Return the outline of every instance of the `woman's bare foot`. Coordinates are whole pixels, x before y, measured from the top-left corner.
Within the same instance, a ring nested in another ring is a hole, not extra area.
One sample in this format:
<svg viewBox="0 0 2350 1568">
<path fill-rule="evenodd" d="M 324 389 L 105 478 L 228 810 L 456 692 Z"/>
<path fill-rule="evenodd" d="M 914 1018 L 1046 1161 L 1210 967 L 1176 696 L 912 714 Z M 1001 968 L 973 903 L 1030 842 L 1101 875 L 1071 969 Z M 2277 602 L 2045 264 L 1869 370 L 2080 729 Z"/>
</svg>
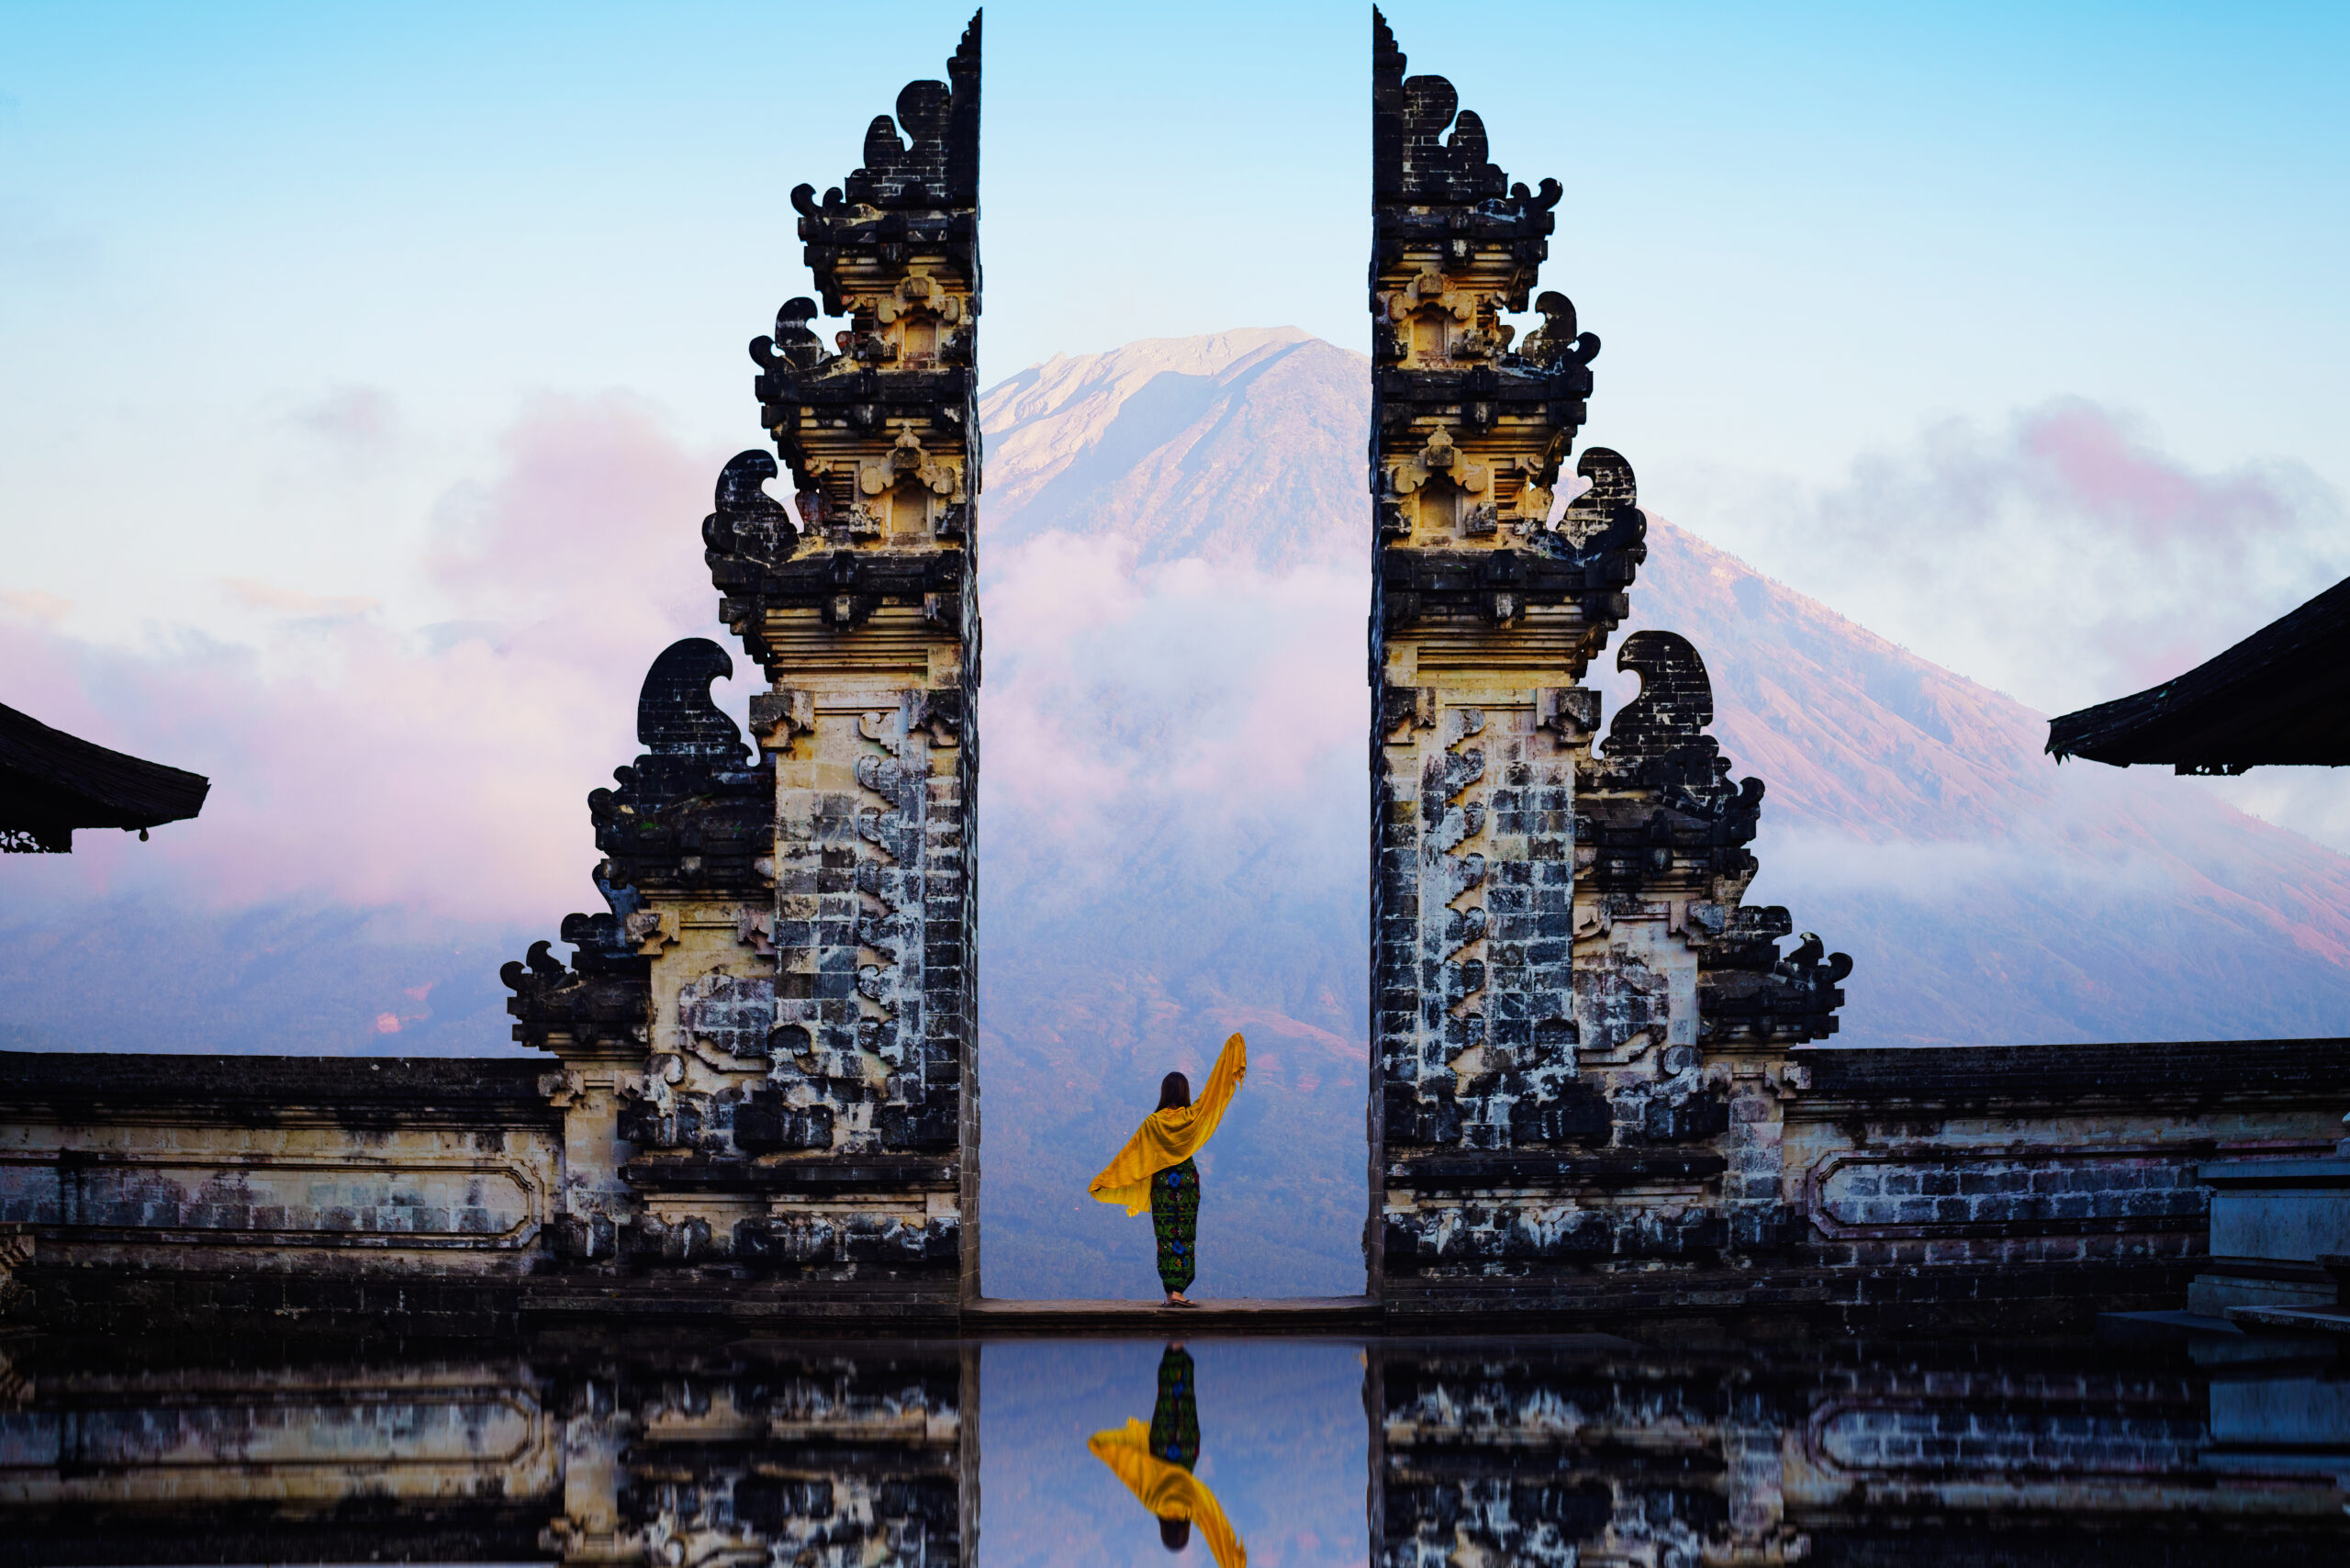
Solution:
<svg viewBox="0 0 2350 1568">
<path fill-rule="evenodd" d="M 1194 1308 L 1198 1305 L 1190 1301 L 1180 1292 L 1172 1292 L 1168 1294 L 1165 1305 L 1169 1307 Z"/>
</svg>

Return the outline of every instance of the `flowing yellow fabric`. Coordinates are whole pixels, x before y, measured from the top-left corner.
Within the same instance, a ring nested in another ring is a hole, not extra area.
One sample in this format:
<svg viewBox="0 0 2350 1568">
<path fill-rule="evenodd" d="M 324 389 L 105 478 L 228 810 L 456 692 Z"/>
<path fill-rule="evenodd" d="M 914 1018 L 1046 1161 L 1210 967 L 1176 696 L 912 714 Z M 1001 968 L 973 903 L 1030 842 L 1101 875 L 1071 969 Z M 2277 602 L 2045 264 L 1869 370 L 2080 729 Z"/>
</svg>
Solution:
<svg viewBox="0 0 2350 1568">
<path fill-rule="evenodd" d="M 1247 1073 L 1246 1050 L 1244 1037 L 1237 1033 L 1226 1040 L 1203 1092 L 1188 1106 L 1158 1110 L 1147 1118 L 1111 1164 L 1089 1184 L 1090 1194 L 1099 1201 L 1124 1205 L 1130 1216 L 1148 1207 L 1151 1177 L 1192 1157 L 1209 1139 Z"/>
<path fill-rule="evenodd" d="M 1156 1458 L 1149 1450 L 1149 1429 L 1144 1421 L 1130 1418 L 1125 1428 L 1096 1432 L 1088 1441 L 1089 1451 L 1101 1460 L 1151 1513 L 1161 1519 L 1179 1518 L 1191 1521 L 1205 1539 L 1218 1568 L 1247 1568 L 1246 1548 L 1227 1521 L 1212 1492 L 1186 1469 Z"/>
</svg>

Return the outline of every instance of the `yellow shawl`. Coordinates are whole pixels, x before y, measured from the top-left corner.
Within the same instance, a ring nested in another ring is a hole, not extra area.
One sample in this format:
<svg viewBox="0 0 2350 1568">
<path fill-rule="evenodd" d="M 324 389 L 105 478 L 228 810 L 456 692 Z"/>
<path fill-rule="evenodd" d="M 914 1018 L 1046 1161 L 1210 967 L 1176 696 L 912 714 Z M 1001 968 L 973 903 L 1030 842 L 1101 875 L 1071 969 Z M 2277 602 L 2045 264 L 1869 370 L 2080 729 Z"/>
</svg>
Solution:
<svg viewBox="0 0 2350 1568">
<path fill-rule="evenodd" d="M 1089 1184 L 1090 1194 L 1099 1201 L 1124 1205 L 1131 1216 L 1148 1206 L 1151 1177 L 1192 1157 L 1209 1140 L 1247 1071 L 1244 1036 L 1235 1033 L 1225 1043 L 1204 1089 L 1192 1105 L 1158 1110 L 1147 1118 L 1110 1165 Z"/>
<path fill-rule="evenodd" d="M 1096 1432 L 1088 1441 L 1089 1450 L 1109 1467 L 1143 1506 L 1158 1518 L 1188 1519 L 1203 1533 L 1218 1568 L 1247 1568 L 1246 1548 L 1225 1517 L 1212 1492 L 1188 1471 L 1150 1454 L 1148 1427 L 1139 1419 L 1129 1419 L 1125 1428 Z"/>
</svg>

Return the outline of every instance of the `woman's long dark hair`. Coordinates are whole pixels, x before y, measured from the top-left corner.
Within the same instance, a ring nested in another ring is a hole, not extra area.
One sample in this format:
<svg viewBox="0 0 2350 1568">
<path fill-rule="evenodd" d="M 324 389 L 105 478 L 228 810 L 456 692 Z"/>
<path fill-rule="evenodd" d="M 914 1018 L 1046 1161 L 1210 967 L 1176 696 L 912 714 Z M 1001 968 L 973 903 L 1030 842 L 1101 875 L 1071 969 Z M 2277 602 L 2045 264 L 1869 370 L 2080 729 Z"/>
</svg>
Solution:
<svg viewBox="0 0 2350 1568">
<path fill-rule="evenodd" d="M 1177 1070 L 1167 1074 L 1163 1080 L 1158 1109 L 1188 1107 L 1192 1102 L 1187 1076 Z"/>
</svg>

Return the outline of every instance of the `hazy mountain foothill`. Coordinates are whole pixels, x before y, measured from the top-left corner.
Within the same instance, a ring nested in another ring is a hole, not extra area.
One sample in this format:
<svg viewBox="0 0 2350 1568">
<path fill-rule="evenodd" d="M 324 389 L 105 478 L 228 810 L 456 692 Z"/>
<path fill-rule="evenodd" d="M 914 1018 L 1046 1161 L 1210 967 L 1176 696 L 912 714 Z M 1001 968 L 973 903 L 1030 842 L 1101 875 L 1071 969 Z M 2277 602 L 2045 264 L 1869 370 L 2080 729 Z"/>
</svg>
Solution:
<svg viewBox="0 0 2350 1568">
<path fill-rule="evenodd" d="M 979 832 L 985 1284 L 991 1295 L 1151 1296 L 1148 1226 L 1087 1199 L 1084 1183 L 1150 1107 L 1169 1067 L 1203 1075 L 1227 1032 L 1249 1036 L 1251 1076 L 1202 1161 L 1203 1294 L 1348 1294 L 1360 1288 L 1367 1015 L 1367 361 L 1292 330 L 1149 342 L 1030 367 L 987 392 L 980 557 L 987 632 Z M 1615 705 L 1632 689 L 1612 650 L 1641 626 L 1682 632 L 1706 657 L 1732 769 L 1767 782 L 1752 903 L 1777 903 L 1855 960 L 1837 1044 L 1921 1045 L 2333 1036 L 2350 1009 L 2350 858 L 2253 818 L 2163 772 L 2052 763 L 2042 713 L 1921 658 L 1753 570 L 1653 511 L 1631 617 L 1589 677 Z M 0 1045 L 24 1049 L 492 1053 L 509 1047 L 497 967 L 593 898 L 586 793 L 628 756 L 634 680 L 665 633 L 640 627 L 596 677 L 546 700 L 605 752 L 604 772 L 522 806 L 567 866 L 476 917 L 319 890 L 244 897 L 191 875 L 142 887 L 118 856 L 111 875 L 22 874 L 0 925 Z M 114 657 L 74 700 L 129 711 L 168 701 L 169 659 Z M 702 497 L 665 477 L 658 547 L 696 571 Z M 635 581 L 626 563 L 566 566 L 570 595 L 608 604 Z M 451 812 L 515 812 L 513 790 L 459 791 Z M 241 784 L 214 759 L 216 801 Z M 206 834 L 207 819 L 170 830 L 183 845 Z M 486 686 L 477 700 L 511 704 L 514 689 Z M 686 618 L 665 634 L 723 634 Z M 208 760 L 138 745 L 182 767 Z"/>
</svg>

